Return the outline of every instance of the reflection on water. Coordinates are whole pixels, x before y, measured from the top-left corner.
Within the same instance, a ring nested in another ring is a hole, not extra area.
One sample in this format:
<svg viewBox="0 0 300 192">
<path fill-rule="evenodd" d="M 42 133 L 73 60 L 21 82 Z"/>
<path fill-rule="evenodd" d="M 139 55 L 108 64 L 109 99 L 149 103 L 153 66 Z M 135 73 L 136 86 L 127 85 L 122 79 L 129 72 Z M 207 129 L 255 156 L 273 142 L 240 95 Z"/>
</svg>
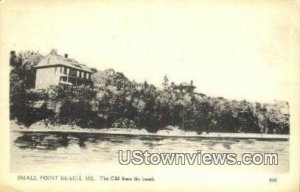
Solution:
<svg viewBox="0 0 300 192">
<path fill-rule="evenodd" d="M 117 162 L 118 150 L 147 150 L 152 153 L 156 152 L 160 153 L 173 152 L 195 152 L 199 150 L 206 153 L 210 152 L 214 153 L 218 152 L 223 153 L 236 153 L 240 155 L 243 153 L 278 153 L 279 159 L 279 164 L 277 168 L 280 172 L 287 172 L 289 167 L 289 141 L 278 141 L 247 139 L 219 139 L 192 137 L 171 137 L 147 135 L 117 135 L 93 133 L 77 133 L 55 132 L 11 132 L 11 171 L 18 171 L 22 170 L 22 166 L 27 167 L 38 163 L 39 165 L 46 164 L 52 164 L 63 163 L 66 165 L 69 163 L 96 163 L 94 162 L 102 163 L 114 161 Z"/>
</svg>

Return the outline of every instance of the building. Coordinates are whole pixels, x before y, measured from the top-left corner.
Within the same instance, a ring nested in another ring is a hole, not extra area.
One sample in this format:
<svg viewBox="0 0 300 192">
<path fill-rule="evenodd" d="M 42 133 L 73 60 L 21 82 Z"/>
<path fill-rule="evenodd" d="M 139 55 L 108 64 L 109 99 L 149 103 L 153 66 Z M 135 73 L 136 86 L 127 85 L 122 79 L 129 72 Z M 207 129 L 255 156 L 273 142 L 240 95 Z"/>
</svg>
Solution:
<svg viewBox="0 0 300 192">
<path fill-rule="evenodd" d="M 56 51 L 52 50 L 49 54 L 42 59 L 35 67 L 36 71 L 36 75 L 35 88 L 38 89 L 45 89 L 53 85 L 60 85 L 71 86 L 75 85 L 75 86 L 84 84 L 86 85 L 91 84 L 91 77 L 92 71 L 86 66 L 77 62 L 76 60 L 68 58 L 68 54 L 63 55 L 65 56 L 58 55 Z"/>
<path fill-rule="evenodd" d="M 175 85 L 172 81 L 171 86 L 174 90 L 179 90 L 180 92 L 191 93 L 189 94 L 194 94 L 194 89 L 196 88 L 193 84 L 193 83 L 192 79 L 189 85 L 187 82 L 180 83 L 179 85 Z"/>
</svg>

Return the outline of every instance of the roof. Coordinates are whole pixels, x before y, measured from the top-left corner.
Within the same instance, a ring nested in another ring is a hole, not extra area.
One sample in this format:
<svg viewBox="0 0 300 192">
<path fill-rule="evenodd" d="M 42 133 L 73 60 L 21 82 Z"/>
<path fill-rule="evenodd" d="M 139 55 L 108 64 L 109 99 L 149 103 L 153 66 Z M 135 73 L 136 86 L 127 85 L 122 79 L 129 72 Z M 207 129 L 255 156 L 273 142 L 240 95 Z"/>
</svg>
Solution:
<svg viewBox="0 0 300 192">
<path fill-rule="evenodd" d="M 187 83 L 187 82 L 183 82 L 178 85 L 175 85 L 175 87 L 189 87 L 196 88 L 194 85 L 190 84 Z"/>
<path fill-rule="evenodd" d="M 35 66 L 36 68 L 52 66 L 61 65 L 81 70 L 92 73 L 92 71 L 86 65 L 78 63 L 75 59 L 66 58 L 66 57 L 59 55 L 55 52 L 51 51 L 51 53 L 47 55 Z"/>
</svg>

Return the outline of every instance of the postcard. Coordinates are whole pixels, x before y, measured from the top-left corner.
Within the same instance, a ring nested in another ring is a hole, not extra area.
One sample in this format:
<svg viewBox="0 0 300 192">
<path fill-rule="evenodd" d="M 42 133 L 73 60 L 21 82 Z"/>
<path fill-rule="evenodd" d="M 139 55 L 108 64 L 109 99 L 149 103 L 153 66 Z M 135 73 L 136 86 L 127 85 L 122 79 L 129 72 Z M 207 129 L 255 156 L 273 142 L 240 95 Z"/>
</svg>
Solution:
<svg viewBox="0 0 300 192">
<path fill-rule="evenodd" d="M 76 0 L 72 1 L 2 0 L 0 4 L 0 45 L 1 125 L 0 132 L 1 136 L 0 191 L 197 191 L 299 191 L 299 159 L 300 37 L 300 6 L 298 1 L 287 0 L 261 1 L 232 0 L 224 1 L 116 1 Z"/>
</svg>

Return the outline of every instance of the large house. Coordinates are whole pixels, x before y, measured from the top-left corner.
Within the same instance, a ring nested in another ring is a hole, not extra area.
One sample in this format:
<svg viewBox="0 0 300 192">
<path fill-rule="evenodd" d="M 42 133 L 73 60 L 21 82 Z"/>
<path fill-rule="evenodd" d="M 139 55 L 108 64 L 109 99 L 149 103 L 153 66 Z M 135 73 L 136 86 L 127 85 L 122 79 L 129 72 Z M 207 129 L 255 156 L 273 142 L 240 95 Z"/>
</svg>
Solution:
<svg viewBox="0 0 300 192">
<path fill-rule="evenodd" d="M 45 89 L 52 85 L 66 85 L 64 86 L 80 85 L 84 84 L 87 85 L 91 83 L 91 77 L 92 71 L 86 66 L 77 62 L 76 60 L 68 58 L 68 54 L 63 55 L 65 56 L 58 55 L 56 51 L 53 50 L 35 66 L 36 70 L 36 76 L 35 89 Z"/>
</svg>

